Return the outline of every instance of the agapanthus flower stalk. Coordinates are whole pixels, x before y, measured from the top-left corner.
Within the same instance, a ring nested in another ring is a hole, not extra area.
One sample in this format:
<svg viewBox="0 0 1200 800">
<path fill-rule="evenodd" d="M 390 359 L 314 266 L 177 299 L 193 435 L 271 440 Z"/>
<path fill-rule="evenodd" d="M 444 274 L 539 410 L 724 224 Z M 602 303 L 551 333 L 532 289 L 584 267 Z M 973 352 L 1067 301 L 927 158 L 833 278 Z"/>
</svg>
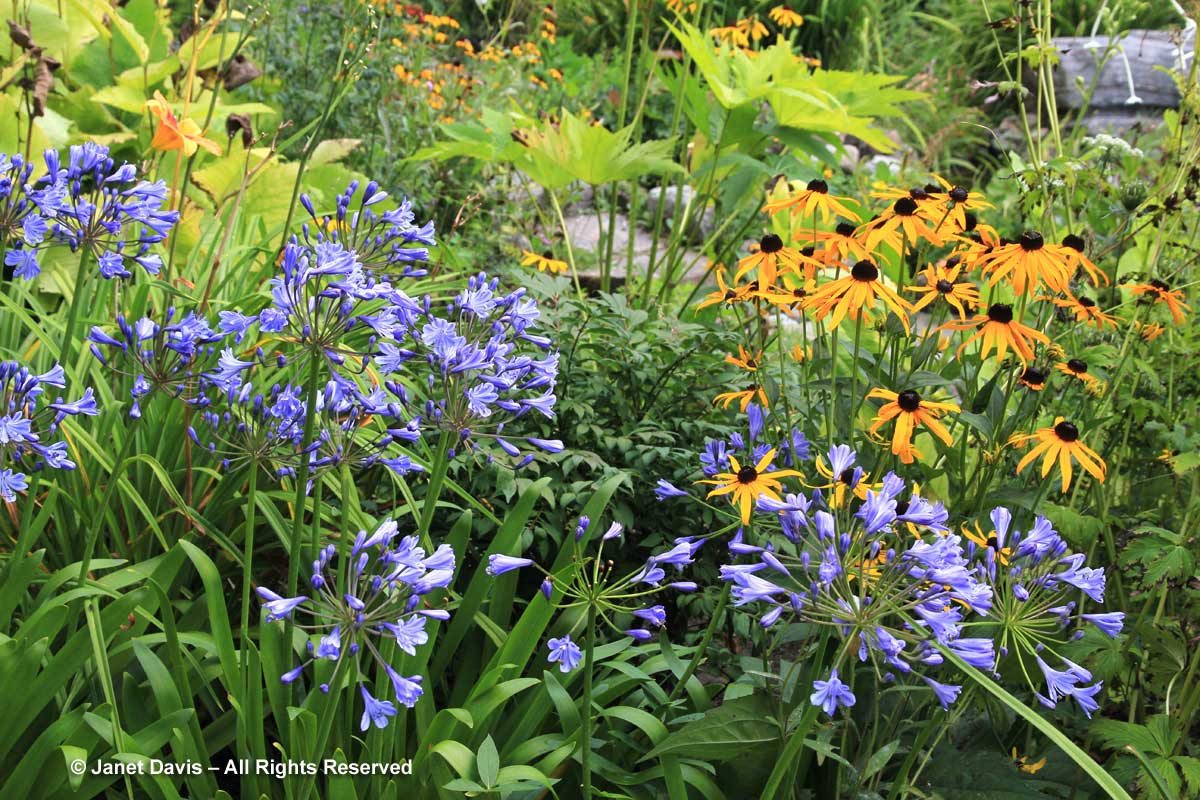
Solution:
<svg viewBox="0 0 1200 800">
<path fill-rule="evenodd" d="M 449 619 L 449 611 L 427 605 L 424 598 L 433 591 L 448 586 L 454 576 L 455 556 L 449 545 L 442 544 L 430 555 L 418 543 L 416 536 L 399 537 L 397 522 L 385 519 L 371 534 L 360 530 L 349 552 L 339 557 L 333 544 L 323 548 L 312 566 L 309 594 L 285 598 L 264 587 L 257 588 L 270 622 L 305 615 L 306 621 L 294 625 L 309 636 L 305 662 L 280 677 L 285 684 L 298 680 L 308 665 L 324 659 L 339 664 L 338 675 L 348 674 L 340 669 L 342 662 L 353 661 L 365 707 L 360 729 L 385 728 L 397 709 L 391 701 L 374 698 L 366 686 L 374 663 L 393 683 L 395 702 L 411 709 L 423 694 L 422 675 L 401 676 L 381 653 L 378 641 L 391 638 L 400 650 L 411 655 L 428 642 L 427 621 Z M 341 688 L 335 685 L 321 690 Z"/>
</svg>

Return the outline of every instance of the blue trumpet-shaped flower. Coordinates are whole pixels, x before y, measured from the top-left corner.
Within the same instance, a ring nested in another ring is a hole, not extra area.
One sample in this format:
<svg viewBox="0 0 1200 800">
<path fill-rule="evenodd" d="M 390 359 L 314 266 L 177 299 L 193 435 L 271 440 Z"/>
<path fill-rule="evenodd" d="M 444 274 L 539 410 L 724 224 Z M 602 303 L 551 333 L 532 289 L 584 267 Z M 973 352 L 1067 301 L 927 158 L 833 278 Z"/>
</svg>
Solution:
<svg viewBox="0 0 1200 800">
<path fill-rule="evenodd" d="M 49 469 L 73 470 L 76 465 L 68 457 L 66 441 L 53 441 L 59 432 L 60 423 L 68 416 L 96 416 L 99 412 L 92 388 L 88 388 L 78 400 L 69 402 L 60 397 L 51 400 L 47 394 L 48 388 L 61 389 L 66 386 L 65 371 L 58 365 L 45 373 L 37 374 L 15 361 L 0 362 L 0 498 L 13 503 L 18 493 L 28 490 L 28 473 Z"/>
<path fill-rule="evenodd" d="M 574 643 L 569 634 L 558 638 L 553 638 L 548 641 L 549 654 L 547 660 L 551 663 L 558 663 L 560 671 L 564 673 L 570 672 L 578 667 L 582 659 L 582 652 L 578 645 Z"/>
<path fill-rule="evenodd" d="M 422 599 L 432 591 L 448 586 L 454 575 L 455 557 L 449 545 L 441 545 L 430 555 L 419 545 L 417 536 L 399 536 L 397 523 L 387 519 L 370 535 L 361 530 L 347 559 L 338 559 L 335 546 L 328 545 L 314 562 L 310 582 L 314 592 L 312 598 L 302 597 L 285 599 L 264 588 L 258 590 L 268 612 L 267 621 L 274 621 L 290 615 L 309 618 L 294 625 L 309 635 L 307 660 L 283 676 L 284 683 L 298 680 L 306 666 L 317 660 L 333 660 L 340 675 L 348 658 L 354 662 L 352 674 L 367 675 L 373 661 L 393 683 L 397 703 L 411 708 L 422 694 L 421 676 L 402 677 L 384 658 L 376 642 L 392 637 L 403 652 L 415 655 L 416 648 L 429 642 L 425 627 L 426 618 L 446 619 L 450 616 L 444 609 L 428 608 Z M 397 708 L 391 701 L 374 698 L 362 683 L 359 688 L 365 705 L 362 727 L 386 727 Z M 371 661 L 360 663 L 368 653 Z"/>
</svg>

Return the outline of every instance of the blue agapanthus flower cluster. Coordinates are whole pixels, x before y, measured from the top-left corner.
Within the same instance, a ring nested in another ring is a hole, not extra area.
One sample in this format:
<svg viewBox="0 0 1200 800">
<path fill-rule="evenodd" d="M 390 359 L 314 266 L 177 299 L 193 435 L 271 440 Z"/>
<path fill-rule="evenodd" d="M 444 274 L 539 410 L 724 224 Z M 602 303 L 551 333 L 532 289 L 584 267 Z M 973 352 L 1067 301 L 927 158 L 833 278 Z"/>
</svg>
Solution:
<svg viewBox="0 0 1200 800">
<path fill-rule="evenodd" d="M 213 329 L 207 320 L 191 311 L 182 316 L 174 307 L 168 307 L 161 323 L 149 317 L 142 317 L 130 323 L 123 314 L 116 317 L 116 330 L 111 333 L 96 325 L 87 336 L 92 354 L 102 363 L 134 379 L 130 393 L 132 401 L 130 417 L 141 417 L 141 402 L 146 396 L 159 391 L 195 403 L 199 397 L 201 377 L 218 358 L 218 346 L 227 337 L 224 332 Z M 227 347 L 214 368 L 219 371 L 234 357 Z"/>
<path fill-rule="evenodd" d="M 63 419 L 68 416 L 96 416 L 98 412 L 93 390 L 90 386 L 79 399 L 69 402 L 57 395 L 52 401 L 46 391 L 50 388 L 63 389 L 66 384 L 64 369 L 56 364 L 48 373 L 36 374 L 14 360 L 0 363 L 0 399 L 3 403 L 0 413 L 0 498 L 14 503 L 17 493 L 28 489 L 28 473 L 48 469 L 72 470 L 77 466 L 70 460 L 66 441 L 53 441 Z"/>
<path fill-rule="evenodd" d="M 281 677 L 283 683 L 294 683 L 314 661 L 335 662 L 334 685 L 351 663 L 351 676 L 370 676 L 373 662 L 381 668 L 392 683 L 396 702 L 373 697 L 364 678 L 359 678 L 359 689 L 365 704 L 360 728 L 365 731 L 372 725 L 384 729 L 397 711 L 395 703 L 412 708 L 423 694 L 422 675 L 402 676 L 381 654 L 377 641 L 391 638 L 402 652 L 412 655 L 428 641 L 427 619 L 448 620 L 448 610 L 425 607 L 423 598 L 436 589 L 447 587 L 453 579 L 456 558 L 450 545 L 442 544 L 430 555 L 419 545 L 417 536 L 398 537 L 398 523 L 389 519 L 380 524 L 372 534 L 360 530 L 347 558 L 339 559 L 334 545 L 328 545 L 313 564 L 310 582 L 312 594 L 286 598 L 262 587 L 257 589 L 269 622 L 305 613 L 311 621 L 295 625 L 309 636 L 305 661 Z M 331 684 L 319 686 L 327 693 Z"/>
<path fill-rule="evenodd" d="M 1039 516 L 1027 533 L 1014 529 L 1010 510 L 1000 507 L 990 513 L 993 530 L 985 537 L 973 537 L 966 550 L 983 582 L 991 587 L 995 599 L 989 627 L 997 629 L 998 659 L 996 670 L 1029 680 L 1036 673 L 1028 662 L 1033 660 L 1044 679 L 1045 692 L 1031 686 L 1040 703 L 1053 709 L 1059 700 L 1070 697 L 1089 717 L 1099 707 L 1095 697 L 1103 685 L 1088 670 L 1059 653 L 1066 639 L 1083 636 L 1082 627 L 1092 625 L 1111 638 L 1119 634 L 1125 621 L 1123 612 L 1083 613 L 1082 602 L 1104 603 L 1105 574 L 1102 569 L 1086 567 L 1084 554 L 1072 553 L 1048 519 Z M 1051 666 L 1046 658 L 1060 663 L 1062 670 Z"/>
<path fill-rule="evenodd" d="M 388 274 L 411 277 L 423 276 L 427 271 L 412 264 L 428 260 L 429 248 L 436 245 L 434 224 L 431 220 L 418 226 L 411 202 L 406 198 L 395 208 L 380 212 L 375 208 L 390 196 L 372 180 L 358 195 L 359 183 L 356 179 L 336 198 L 336 211 L 331 215 L 318 215 L 309 196 L 302 193 L 300 200 L 312 220 L 303 227 L 304 239 L 315 249 L 331 243 L 354 253 L 363 270 L 374 275 Z"/>
<path fill-rule="evenodd" d="M 404 200 L 397 208 L 378 212 L 374 209 L 389 197 L 372 181 L 360 194 L 355 180 L 337 199 L 334 215 L 318 217 L 310 197 L 302 195 L 300 200 L 313 219 L 302 227 L 302 235 L 287 242 L 278 260 L 279 271 L 271 280 L 272 303 L 254 316 L 234 311 L 223 313 L 223 324 L 242 335 L 254 324 L 269 338 L 291 340 L 311 352 L 323 354 L 336 367 L 362 372 L 370 362 L 374 340 L 389 335 L 393 327 L 413 318 L 418 306 L 393 283 L 397 280 L 426 274 L 424 269 L 415 265 L 428 259 L 428 247 L 435 244 L 433 222 L 417 227 L 410 201 Z"/>
<path fill-rule="evenodd" d="M 748 429 L 746 436 L 734 431 L 727 439 L 711 439 L 706 441 L 705 447 L 699 457 L 700 466 L 707 479 L 728 468 L 730 454 L 744 463 L 756 463 L 772 449 L 777 449 L 777 455 L 772 467 L 794 468 L 811 457 L 811 447 L 804 433 L 795 428 L 781 442 L 773 443 L 763 440 L 770 412 L 752 402 L 747 408 Z"/>
<path fill-rule="evenodd" d="M 237 364 L 226 364 L 227 376 L 209 374 L 203 378 L 216 388 L 215 395 L 207 396 L 202 417 L 203 436 L 193 427 L 189 432 L 195 442 L 220 459 L 223 469 L 242 462 L 270 466 L 278 476 L 294 476 L 303 460 L 308 459 L 310 476 L 348 463 L 353 469 L 366 469 L 380 464 L 401 475 L 424 469 L 399 448 L 420 439 L 419 420 L 410 419 L 394 395 L 377 386 L 365 391 L 357 382 L 335 373 L 316 398 L 314 434 L 308 446 L 303 445 L 307 405 L 303 390 L 294 384 L 273 384 L 265 391 L 256 388 L 252 380 L 239 381 L 263 362 L 239 361 L 227 352 L 221 362 L 233 359 Z"/>
<path fill-rule="evenodd" d="M 732 555 L 754 559 L 723 565 L 720 576 L 731 584 L 734 606 L 755 606 L 764 627 L 775 625 L 786 612 L 802 622 L 831 627 L 843 643 L 828 680 L 814 683 L 813 702 L 831 714 L 836 707 L 854 705 L 854 694 L 838 679 L 837 670 L 848 658 L 870 661 L 886 680 L 912 673 L 919 674 L 945 708 L 957 697 L 960 687 L 939 682 L 925 674 L 945 662 L 938 646 L 946 647 L 976 667 L 992 670 L 996 661 L 992 638 L 965 636 L 964 619 L 971 615 L 987 615 L 993 606 L 993 590 L 973 566 L 961 537 L 948 533 L 946 509 L 928 501 L 892 472 L 855 508 L 832 509 L 819 489 L 810 495 L 789 495 L 777 501 L 761 496 L 757 504 L 756 543 L 747 542 L 740 531 L 728 548 Z M 776 527 L 788 534 L 777 542 L 769 535 Z M 845 460 L 840 452 L 827 454 L 830 462 Z"/>
<path fill-rule="evenodd" d="M 620 636 L 627 636 L 638 642 L 650 640 L 666 623 L 666 610 L 662 604 L 649 604 L 652 597 L 662 591 L 667 575 L 663 567 L 674 567 L 678 572 L 691 563 L 704 540 L 688 537 L 677 539 L 668 551 L 650 556 L 645 565 L 621 577 L 612 575 L 613 561 L 603 561 L 603 550 L 609 541 L 620 545 L 625 527 L 614 521 L 600 536 L 595 557 L 584 557 L 577 546 L 590 532 L 592 521 L 586 516 L 580 516 L 575 529 L 576 548 L 567 582 L 555 581 L 556 577 L 529 558 L 497 554 L 490 555 L 487 573 L 494 576 L 531 566 L 545 574 L 540 589 L 546 600 L 563 609 L 595 605 L 598 623 Z M 584 657 L 583 651 L 570 635 L 585 618 L 580 616 L 571 631 L 548 640 L 548 661 L 565 673 L 577 669 Z M 682 592 L 694 592 L 698 585 L 689 581 L 671 581 L 664 588 Z M 630 620 L 631 628 L 618 623 L 623 620 Z"/>
<path fill-rule="evenodd" d="M 14 276 L 29 280 L 40 274 L 39 253 L 51 245 L 65 244 L 73 251 L 85 250 L 93 257 L 100 273 L 106 279 L 130 277 L 134 265 L 156 276 L 164 265 L 161 256 L 150 251 L 153 245 L 164 240 L 178 220 L 178 212 L 165 209 L 168 191 L 164 181 L 151 182 L 139 179 L 137 168 L 129 163 L 117 165 L 104 145 L 91 142 L 70 146 L 65 165 L 58 150 L 46 150 L 43 156 L 45 172 L 31 181 L 35 169 L 21 157 L 0 154 L 0 236 L 5 240 L 5 264 L 13 268 Z"/>
<path fill-rule="evenodd" d="M 455 439 L 452 449 L 474 449 L 479 440 L 489 440 L 510 456 L 521 458 L 519 466 L 532 461 L 532 453 L 523 456 L 505 427 L 529 413 L 553 419 L 559 358 L 550 339 L 533 332 L 539 313 L 536 302 L 522 288 L 501 295 L 498 281 L 480 273 L 439 314 L 428 295 L 422 303 L 395 307 L 388 334 L 380 338 L 374 364 L 384 374 L 399 373 L 416 382 L 426 397 L 422 410 L 422 425 L 450 432 Z M 560 452 L 562 442 L 524 435 L 525 442 L 544 451 Z"/>
</svg>

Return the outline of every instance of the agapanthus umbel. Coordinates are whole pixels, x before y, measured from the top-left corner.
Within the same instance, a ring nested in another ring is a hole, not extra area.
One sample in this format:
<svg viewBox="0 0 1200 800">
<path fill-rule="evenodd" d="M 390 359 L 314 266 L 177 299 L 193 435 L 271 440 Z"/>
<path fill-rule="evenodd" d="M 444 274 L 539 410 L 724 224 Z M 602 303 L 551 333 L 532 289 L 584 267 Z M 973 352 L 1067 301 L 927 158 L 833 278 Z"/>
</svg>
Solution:
<svg viewBox="0 0 1200 800">
<path fill-rule="evenodd" d="M 137 418 L 141 416 L 141 400 L 153 392 L 162 391 L 189 401 L 195 398 L 203 372 L 210 367 L 221 372 L 240 368 L 231 352 L 217 358 L 217 345 L 225 339 L 225 334 L 212 329 L 207 320 L 190 311 L 176 322 L 177 310 L 169 306 L 161 323 L 147 316 L 130 323 L 123 315 L 116 316 L 117 330 L 111 334 L 95 325 L 87 337 L 93 354 L 99 361 L 134 379 L 130 392 L 132 402 L 130 416 Z"/>
<path fill-rule="evenodd" d="M 152 252 L 152 245 L 163 241 L 178 220 L 178 212 L 165 209 L 168 191 L 165 182 L 139 181 L 137 168 L 130 164 L 116 165 L 106 146 L 89 142 L 71 146 L 65 166 L 57 149 L 44 151 L 45 172 L 30 183 L 31 165 L 0 154 L 0 230 L 9 248 L 4 259 L 18 277 L 32 279 L 40 273 L 37 251 L 57 243 L 65 243 L 73 251 L 88 251 L 104 279 L 130 277 L 134 265 L 156 276 L 164 265 L 161 256 Z M 19 222 L 21 234 L 18 240 L 13 236 Z"/>
<path fill-rule="evenodd" d="M 293 343 L 315 355 L 322 355 L 336 366 L 358 370 L 369 362 L 371 343 L 379 330 L 385 331 L 417 310 L 416 304 L 384 277 L 380 278 L 367 269 L 359 253 L 334 240 L 322 240 L 311 246 L 294 239 L 286 244 L 279 260 L 279 272 L 271 281 L 272 303 L 253 317 L 245 317 L 246 322 L 257 322 L 259 330 L 267 337 Z"/>
<path fill-rule="evenodd" d="M 307 448 L 302 444 L 308 402 L 302 389 L 292 384 L 273 384 L 265 390 L 256 387 L 253 375 L 243 383 L 237 365 L 229 367 L 240 379 L 225 385 L 205 374 L 204 383 L 214 382 L 218 391 L 205 397 L 202 436 L 194 427 L 189 432 L 193 439 L 220 460 L 223 468 L 251 462 L 270 469 L 279 476 L 294 476 L 304 459 L 309 462 L 309 476 L 347 464 L 358 471 L 381 463 L 400 476 L 423 469 L 402 449 L 420 438 L 419 420 L 411 419 L 399 402 L 400 388 L 394 385 L 386 391 L 378 386 L 363 388 L 355 381 L 335 373 L 315 399 L 314 433 Z M 251 367 L 259 366 L 254 362 L 236 362 Z"/>
<path fill-rule="evenodd" d="M 556 581 L 553 575 L 529 558 L 490 554 L 487 574 L 495 576 L 531 566 L 545 574 L 540 590 L 547 601 L 562 609 L 576 608 L 594 605 L 598 624 L 620 636 L 627 636 L 639 642 L 653 638 L 654 632 L 667 624 L 665 607 L 659 604 L 647 605 L 649 598 L 661 592 L 667 576 L 664 566 L 672 566 L 679 570 L 690 564 L 703 541 L 685 537 L 677 540 L 668 551 L 650 556 L 645 565 L 617 578 L 613 574 L 613 561 L 603 561 L 603 551 L 610 541 L 620 546 L 625 528 L 615 521 L 600 536 L 596 554 L 593 558 L 580 552 L 580 543 L 591 528 L 592 520 L 581 516 L 575 530 L 575 549 L 572 555 L 575 566 L 566 581 Z M 579 615 L 570 631 L 560 637 L 549 639 L 547 660 L 565 673 L 572 671 L 584 660 L 584 653 L 571 636 L 586 618 Z M 689 593 L 697 588 L 695 582 L 671 581 L 666 588 Z M 621 623 L 627 621 L 633 627 L 623 627 Z"/>
<path fill-rule="evenodd" d="M 433 221 L 418 226 L 411 202 L 406 197 L 394 209 L 376 210 L 389 196 L 375 181 L 369 182 L 358 196 L 359 182 L 355 179 L 336 199 L 336 209 L 332 215 L 318 215 L 309 196 L 303 193 L 299 199 L 312 218 L 311 224 L 304 227 L 305 238 L 315 250 L 328 243 L 339 245 L 344 250 L 354 252 L 363 270 L 374 275 L 388 275 L 418 276 L 426 273 L 412 264 L 427 261 L 430 247 L 436 245 Z"/>
<path fill-rule="evenodd" d="M 956 687 L 940 683 L 924 674 L 945 661 L 937 646 L 944 646 L 978 667 L 990 668 L 994 659 L 991 640 L 963 636 L 963 621 L 969 614 L 987 614 L 993 604 L 992 592 L 973 572 L 960 537 L 947 531 L 948 512 L 909 488 L 903 480 L 890 472 L 854 511 L 828 508 L 821 493 L 787 503 L 759 500 L 760 523 L 756 523 L 757 544 L 739 541 L 729 547 L 733 554 L 754 556 L 755 561 L 723 565 L 721 577 L 731 583 L 734 606 L 756 606 L 763 627 L 773 626 L 787 613 L 801 622 L 829 627 L 843 642 L 832 666 L 839 668 L 852 658 L 873 662 L 879 672 L 890 678 L 917 672 L 934 690 L 936 699 L 945 707 L 958 695 Z M 812 701 L 830 712 L 839 705 L 853 705 L 853 695 L 818 685 Z M 790 527 L 786 541 L 774 541 L 772 520 L 787 520 Z M 927 535 L 916 539 L 911 531 L 924 531 Z"/>
<path fill-rule="evenodd" d="M 1045 685 L 1044 692 L 1030 685 L 1039 701 L 1052 709 L 1059 700 L 1070 696 L 1089 717 L 1099 707 L 1095 698 L 1103 682 L 1094 681 L 1091 673 L 1062 654 L 1067 640 L 1081 635 L 1081 627 L 1091 624 L 1106 636 L 1116 637 L 1124 624 L 1122 612 L 1083 613 L 1084 603 L 1103 604 L 1106 576 L 1102 569 L 1086 567 L 1084 554 L 1072 553 L 1047 519 L 1039 516 L 1027 533 L 1014 529 L 1011 511 L 1001 507 L 990 512 L 992 530 L 981 547 L 975 542 L 968 543 L 967 552 L 981 581 L 990 586 L 993 598 L 992 611 L 988 619 L 969 622 L 971 629 L 995 630 L 998 646 L 997 669 L 1002 675 L 1030 682 L 1040 671 Z M 1046 659 L 1062 664 L 1063 669 L 1055 669 Z"/>
<path fill-rule="evenodd" d="M 47 387 L 62 389 L 66 384 L 64 369 L 57 364 L 46 373 L 36 374 L 14 360 L 0 363 L 0 451 L 0 497 L 9 502 L 15 502 L 17 493 L 28 489 L 28 473 L 48 469 L 72 470 L 77 466 L 69 459 L 66 441 L 52 441 L 58 432 L 61 421 L 68 416 L 95 416 L 99 412 L 90 386 L 77 401 L 67 402 L 59 395 L 52 402 L 47 394 Z"/>
<path fill-rule="evenodd" d="M 30 280 L 39 274 L 38 252 L 46 241 L 49 233 L 49 223 L 35 202 L 27 194 L 34 163 L 26 161 L 20 154 L 9 155 L 0 153 L 0 245 L 5 250 L 4 265 L 12 267 L 14 277 Z"/>
<path fill-rule="evenodd" d="M 421 417 L 422 425 L 447 431 L 455 438 L 451 449 L 474 448 L 481 439 L 490 440 L 511 457 L 522 456 L 507 428 L 528 414 L 552 420 L 556 398 L 554 391 L 558 370 L 558 353 L 552 350 L 552 340 L 533 332 L 539 313 L 536 302 L 521 288 L 502 295 L 498 281 L 481 273 L 470 278 L 466 287 L 440 313 L 427 296 L 421 304 L 412 303 L 392 319 L 386 335 L 380 335 L 372 361 L 377 370 L 385 376 L 395 373 L 407 376 L 425 396 Z M 562 442 L 526 435 L 522 438 L 534 447 L 550 452 L 562 451 Z M 533 455 L 525 455 L 520 463 L 526 463 Z"/>
<path fill-rule="evenodd" d="M 305 613 L 312 621 L 295 625 L 309 636 L 306 661 L 280 677 L 285 684 L 297 681 L 307 666 L 322 659 L 335 662 L 334 676 L 321 689 L 339 688 L 348 664 L 353 664 L 352 676 L 370 676 L 372 661 L 381 668 L 393 685 L 396 703 L 412 708 L 423 693 L 421 675 L 401 676 L 381 654 L 377 641 L 392 638 L 400 650 L 411 655 L 430 638 L 425 630 L 427 619 L 448 620 L 448 610 L 424 607 L 422 598 L 436 589 L 447 587 L 453 578 L 456 558 L 451 547 L 444 543 L 428 556 L 415 535 L 401 537 L 397 543 L 398 527 L 394 520 L 386 520 L 371 534 L 360 531 L 344 565 L 347 575 L 334 571 L 337 550 L 332 544 L 323 549 L 314 564 L 310 584 L 313 595 L 284 598 L 265 588 L 257 588 L 269 622 Z M 360 729 L 384 728 L 397 711 L 393 702 L 372 697 L 364 677 L 357 677 L 365 708 Z"/>
</svg>

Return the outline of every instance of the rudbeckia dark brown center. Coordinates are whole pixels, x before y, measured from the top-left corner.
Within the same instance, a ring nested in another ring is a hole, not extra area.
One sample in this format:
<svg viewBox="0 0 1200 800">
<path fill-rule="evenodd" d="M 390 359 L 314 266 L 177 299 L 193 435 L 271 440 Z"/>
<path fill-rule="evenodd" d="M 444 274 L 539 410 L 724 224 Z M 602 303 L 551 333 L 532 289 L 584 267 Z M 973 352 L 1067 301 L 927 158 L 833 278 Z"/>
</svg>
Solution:
<svg viewBox="0 0 1200 800">
<path fill-rule="evenodd" d="M 955 186 L 950 190 L 949 195 L 950 199 L 957 203 L 962 203 L 967 201 L 969 197 L 969 193 L 968 190 L 960 186 Z"/>
<path fill-rule="evenodd" d="M 752 484 L 757 480 L 758 474 L 755 468 L 748 465 L 741 468 L 738 472 L 736 478 L 739 483 L 744 484 Z"/>
<path fill-rule="evenodd" d="M 894 213 L 900 216 L 910 216 L 914 215 L 918 207 L 915 201 L 909 197 L 903 197 L 894 202 L 893 209 Z"/>
<path fill-rule="evenodd" d="M 1011 323 L 1013 319 L 1013 311 L 1011 305 L 999 303 L 995 303 L 990 306 L 987 312 L 987 316 L 990 321 L 1005 324 Z"/>
<path fill-rule="evenodd" d="M 1020 236 L 1019 243 L 1022 249 L 1026 251 L 1036 251 L 1041 249 L 1044 245 L 1044 239 L 1040 233 L 1032 231 L 1027 231 Z"/>
<path fill-rule="evenodd" d="M 977 215 L 971 212 L 966 212 L 964 219 L 964 227 L 965 231 L 974 231 L 978 224 L 978 219 Z"/>
<path fill-rule="evenodd" d="M 920 407 L 921 397 L 917 392 L 912 390 L 906 390 L 899 393 L 897 399 L 897 403 L 904 412 L 914 412 Z"/>
<path fill-rule="evenodd" d="M 801 288 L 796 288 L 792 290 L 792 296 L 799 299 L 806 297 L 807 293 L 805 289 Z"/>
<path fill-rule="evenodd" d="M 1092 308 L 1096 306 L 1096 302 L 1092 299 L 1088 297 L 1080 297 L 1078 301 L 1080 305 L 1086 308 Z"/>
<path fill-rule="evenodd" d="M 863 260 L 858 262 L 852 267 L 851 272 L 852 278 L 859 281 L 868 282 L 878 280 L 879 274 L 877 267 L 871 261 Z"/>
<path fill-rule="evenodd" d="M 763 253 L 774 253 L 782 250 L 783 246 L 782 239 L 777 235 L 772 233 L 763 236 L 760 242 L 760 248 Z"/>
<path fill-rule="evenodd" d="M 1068 443 L 1077 441 L 1079 437 L 1079 432 L 1077 427 L 1073 424 L 1064 420 L 1054 426 L 1055 435 L 1062 441 Z"/>
<path fill-rule="evenodd" d="M 1063 246 L 1074 250 L 1080 253 L 1084 252 L 1085 246 L 1085 242 L 1083 238 L 1074 234 L 1070 234 L 1065 237 L 1062 242 Z"/>
<path fill-rule="evenodd" d="M 910 505 L 910 501 L 901 499 L 896 502 L 896 512 L 897 516 L 902 516 L 907 513 Z"/>
<path fill-rule="evenodd" d="M 1043 372 L 1033 367 L 1030 367 L 1025 369 L 1020 378 L 1023 381 L 1029 384 L 1039 385 L 1045 382 L 1045 376 Z"/>
<path fill-rule="evenodd" d="M 544 259 L 551 260 L 553 259 L 553 253 L 549 250 L 547 250 L 542 253 L 542 256 Z"/>
<path fill-rule="evenodd" d="M 855 228 L 853 224 L 845 222 L 837 224 L 835 231 L 836 230 L 837 235 L 845 237 L 850 237 L 853 235 Z"/>
<path fill-rule="evenodd" d="M 987 547 L 995 551 L 999 551 L 999 543 L 997 535 L 994 532 L 988 536 L 987 541 Z"/>
<path fill-rule="evenodd" d="M 802 255 L 811 258 L 815 252 L 815 248 L 810 246 L 802 249 L 801 252 Z"/>
<path fill-rule="evenodd" d="M 1156 279 L 1149 280 L 1149 285 L 1163 292 L 1169 291 L 1169 286 L 1164 282 L 1160 280 Z"/>
<path fill-rule="evenodd" d="M 915 200 L 925 200 L 929 198 L 929 193 L 923 188 L 918 187 L 916 188 L 912 188 L 909 193 L 910 197 Z"/>
<path fill-rule="evenodd" d="M 825 194 L 828 193 L 828 185 L 824 180 L 816 179 L 809 182 L 806 187 L 808 191 L 816 192 Z"/>
<path fill-rule="evenodd" d="M 854 468 L 846 468 L 839 476 L 839 481 L 848 485 L 853 485 L 855 472 Z"/>
<path fill-rule="evenodd" d="M 954 288 L 954 284 L 948 280 L 942 279 L 937 281 L 936 288 L 940 293 L 947 294 L 952 292 Z"/>
<path fill-rule="evenodd" d="M 1067 363 L 1068 368 L 1075 373 L 1086 373 L 1088 369 L 1088 365 L 1083 361 L 1079 359 L 1070 359 Z"/>
</svg>

